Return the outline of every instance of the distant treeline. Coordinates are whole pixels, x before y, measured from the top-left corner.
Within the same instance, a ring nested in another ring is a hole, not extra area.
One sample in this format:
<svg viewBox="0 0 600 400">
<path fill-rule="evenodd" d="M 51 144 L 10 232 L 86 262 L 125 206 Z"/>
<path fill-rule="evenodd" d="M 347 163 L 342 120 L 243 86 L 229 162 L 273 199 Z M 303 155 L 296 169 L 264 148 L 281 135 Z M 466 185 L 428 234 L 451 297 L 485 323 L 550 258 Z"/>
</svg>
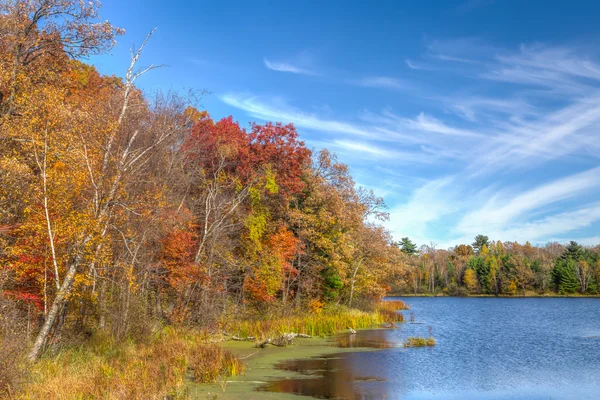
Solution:
<svg viewBox="0 0 600 400">
<path fill-rule="evenodd" d="M 408 238 L 404 238 L 396 244 L 406 256 L 406 266 L 403 278 L 393 286 L 394 293 L 465 295 L 475 294 L 498 295 L 526 295 L 555 293 L 561 295 L 573 295 L 577 294 L 592 295 L 600 294 L 600 247 L 584 247 L 573 241 L 565 246 L 558 243 L 550 243 L 542 247 L 533 246 L 528 242 L 524 244 L 513 242 L 490 241 L 487 236 L 478 235 L 471 245 L 461 244 L 449 250 L 439 250 L 432 246 L 423 245 L 420 249 Z"/>
</svg>

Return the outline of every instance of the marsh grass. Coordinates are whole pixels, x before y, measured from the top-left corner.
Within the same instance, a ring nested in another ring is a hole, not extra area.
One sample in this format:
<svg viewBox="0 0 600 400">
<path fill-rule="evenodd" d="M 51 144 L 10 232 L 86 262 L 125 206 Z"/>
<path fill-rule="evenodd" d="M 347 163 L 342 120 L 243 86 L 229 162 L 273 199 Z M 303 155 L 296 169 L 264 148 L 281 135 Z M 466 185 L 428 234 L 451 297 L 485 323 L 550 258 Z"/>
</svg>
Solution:
<svg viewBox="0 0 600 400">
<path fill-rule="evenodd" d="M 412 347 L 420 347 L 435 346 L 436 342 L 434 338 L 432 337 L 427 338 L 417 337 L 410 337 L 404 342 L 404 346 L 405 348 Z"/>
<path fill-rule="evenodd" d="M 11 398 L 20 399 L 150 399 L 187 399 L 186 379 L 204 383 L 219 383 L 224 389 L 227 385 L 227 377 L 243 374 L 245 367 L 242 361 L 216 343 L 208 343 L 218 338 L 204 331 L 169 327 L 158 329 L 142 341 L 125 340 L 117 341 L 110 337 L 96 334 L 82 345 L 66 347 L 45 356 L 29 368 L 25 381 Z M 311 313 L 299 311 L 290 315 L 272 315 L 236 320 L 232 318 L 224 326 L 228 332 L 242 337 L 253 336 L 260 339 L 291 332 L 307 334 L 313 336 L 328 336 L 349 328 L 358 329 L 375 327 L 392 320 L 402 322 L 402 315 L 396 311 L 406 307 L 403 302 L 386 302 L 374 306 L 373 311 L 369 312 L 337 306 L 329 306 Z"/>
<path fill-rule="evenodd" d="M 378 302 L 372 312 L 363 311 L 341 307 L 335 307 L 327 308 L 318 313 L 300 313 L 290 316 L 265 316 L 254 318 L 245 318 L 224 323 L 226 330 L 231 334 L 242 337 L 254 337 L 260 340 L 286 333 L 296 333 L 322 337 L 331 335 L 350 328 L 355 329 L 362 329 L 375 327 L 388 322 L 403 322 L 403 315 L 396 310 L 405 309 L 406 305 L 400 301 Z"/>
<path fill-rule="evenodd" d="M 136 343 L 129 341 L 116 343 L 109 338 L 97 337 L 84 346 L 65 349 L 55 355 L 43 358 L 31 367 L 29 381 L 15 398 L 22 399 L 86 399 L 91 398 L 114 399 L 183 399 L 188 397 L 185 385 L 186 378 L 191 377 L 198 382 L 216 382 L 223 376 L 237 375 L 244 372 L 244 365 L 228 351 L 222 349 L 219 345 L 206 343 L 204 334 L 168 328 L 157 333 L 145 343 Z"/>
<path fill-rule="evenodd" d="M 407 304 L 400 300 L 395 300 L 391 301 L 382 301 L 375 304 L 375 312 L 379 315 L 379 319 L 385 322 L 391 323 L 392 322 L 404 322 L 403 314 L 402 314 L 397 311 L 404 310 L 409 310 L 410 308 Z"/>
<path fill-rule="evenodd" d="M 205 383 L 216 383 L 223 377 L 234 376 L 243 374 L 245 370 L 244 364 L 229 351 L 225 350 L 218 344 L 208 344 L 194 347 L 190 353 L 189 369 L 191 370 L 194 381 Z"/>
</svg>

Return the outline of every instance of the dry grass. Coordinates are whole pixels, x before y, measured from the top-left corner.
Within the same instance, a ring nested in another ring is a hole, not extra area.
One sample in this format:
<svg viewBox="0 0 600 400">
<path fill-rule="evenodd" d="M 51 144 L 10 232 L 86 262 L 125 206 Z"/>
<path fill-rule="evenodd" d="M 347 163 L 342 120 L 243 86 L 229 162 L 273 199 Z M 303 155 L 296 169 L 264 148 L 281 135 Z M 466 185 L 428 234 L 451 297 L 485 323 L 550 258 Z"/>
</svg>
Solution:
<svg viewBox="0 0 600 400">
<path fill-rule="evenodd" d="M 209 344 L 195 347 L 190 354 L 190 361 L 189 365 L 194 381 L 206 383 L 214 383 L 218 381 L 221 376 L 234 376 L 243 374 L 245 370 L 245 365 L 230 352 L 223 349 L 219 344 Z"/>
<path fill-rule="evenodd" d="M 64 349 L 55 354 L 46 356 L 30 367 L 27 382 L 22 384 L 18 393 L 13 392 L 10 398 L 59 400 L 64 399 L 181 399 L 188 398 L 185 382 L 189 378 L 199 382 L 221 382 L 223 377 L 244 374 L 244 365 L 234 355 L 217 344 L 208 343 L 209 337 L 206 333 L 178 328 L 165 328 L 151 335 L 142 343 L 131 341 L 117 342 L 113 339 L 97 335 L 83 345 Z M 339 307 L 328 307 L 319 312 L 273 318 L 266 317 L 234 321 L 224 324 L 228 331 L 239 336 L 253 336 L 260 339 L 288 332 L 303 333 L 313 336 L 326 336 L 350 328 L 357 329 L 374 327 L 386 322 L 401 321 L 402 315 L 397 310 L 406 308 L 403 302 L 387 302 L 376 305 L 373 313 Z"/>
<path fill-rule="evenodd" d="M 25 351 L 28 347 L 27 336 L 27 315 L 18 309 L 15 302 L 8 299 L 2 295 L 0 290 L 0 398 L 10 397 L 22 383 L 26 374 Z M 1 288 L 2 275 L 0 276 L 0 288 Z"/>
<path fill-rule="evenodd" d="M 202 334 L 166 328 L 146 343 L 138 344 L 132 342 L 116 343 L 107 338 L 96 339 L 87 345 L 72 349 L 67 349 L 54 356 L 42 359 L 31 368 L 30 381 L 15 398 L 22 399 L 161 399 L 167 398 L 176 399 L 187 398 L 185 379 L 189 376 L 199 382 L 215 382 L 222 376 L 243 373 L 244 368 L 239 360 L 216 344 L 207 344 Z"/>
</svg>

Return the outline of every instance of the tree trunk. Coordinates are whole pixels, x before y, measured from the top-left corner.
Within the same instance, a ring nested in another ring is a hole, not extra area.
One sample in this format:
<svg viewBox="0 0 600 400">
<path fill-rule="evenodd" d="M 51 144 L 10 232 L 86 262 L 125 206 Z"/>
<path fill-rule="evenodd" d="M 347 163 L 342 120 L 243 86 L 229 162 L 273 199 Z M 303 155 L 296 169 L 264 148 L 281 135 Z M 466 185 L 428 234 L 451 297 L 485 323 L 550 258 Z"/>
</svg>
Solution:
<svg viewBox="0 0 600 400">
<path fill-rule="evenodd" d="M 75 275 L 79 265 L 80 257 L 78 254 L 69 267 L 67 274 L 53 302 L 49 312 L 40 331 L 37 336 L 33 346 L 28 356 L 29 361 L 34 361 L 38 358 L 42 348 L 47 339 L 49 333 L 61 309 L 66 302 L 67 298 L 71 291 Z"/>
<path fill-rule="evenodd" d="M 363 260 L 361 259 L 357 264 L 355 269 L 354 269 L 351 281 L 351 288 L 350 293 L 348 306 L 351 307 L 352 305 L 354 289 L 357 272 L 361 265 Z"/>
</svg>

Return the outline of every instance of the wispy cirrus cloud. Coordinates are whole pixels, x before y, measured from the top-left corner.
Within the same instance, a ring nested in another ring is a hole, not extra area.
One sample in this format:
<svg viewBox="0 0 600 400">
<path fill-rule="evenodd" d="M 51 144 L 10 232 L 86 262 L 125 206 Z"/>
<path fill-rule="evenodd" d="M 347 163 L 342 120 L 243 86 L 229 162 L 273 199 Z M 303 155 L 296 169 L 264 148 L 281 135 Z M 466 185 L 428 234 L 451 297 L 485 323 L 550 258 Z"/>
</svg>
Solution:
<svg viewBox="0 0 600 400">
<path fill-rule="evenodd" d="M 352 82 L 360 86 L 366 87 L 379 88 L 399 90 L 407 89 L 412 86 L 406 82 L 399 79 L 390 77 L 382 76 L 373 76 L 371 77 L 366 77 Z"/>
<path fill-rule="evenodd" d="M 245 111 L 250 115 L 256 118 L 267 121 L 278 121 L 294 123 L 298 127 L 332 133 L 347 134 L 366 137 L 372 137 L 377 135 L 374 132 L 363 126 L 342 121 L 322 118 L 313 113 L 305 112 L 290 106 L 281 99 L 270 99 L 266 100 L 257 96 L 232 93 L 220 96 L 223 102 L 238 109 Z"/>
<path fill-rule="evenodd" d="M 486 230 L 500 231 L 511 227 L 516 219 L 526 217 L 546 206 L 577 197 L 584 193 L 588 193 L 600 189 L 600 166 L 577 174 L 558 179 L 525 191 L 511 190 L 497 193 L 482 206 L 464 215 L 456 226 L 458 232 L 469 234 Z"/>
<path fill-rule="evenodd" d="M 600 203 L 592 201 L 600 196 L 600 167 L 588 168 L 600 164 L 600 64 L 597 57 L 591 57 L 579 48 L 550 47 L 541 45 L 521 46 L 516 52 L 498 48 L 490 52 L 490 47 L 479 43 L 471 47 L 469 40 L 449 44 L 447 49 L 438 43 L 434 46 L 440 62 L 453 63 L 467 61 L 476 66 L 467 70 L 464 76 L 476 85 L 478 81 L 509 82 L 513 87 L 504 86 L 502 91 L 491 90 L 488 84 L 485 97 L 478 93 L 471 95 L 460 94 L 437 98 L 447 110 L 465 121 L 461 129 L 478 133 L 481 138 L 472 140 L 468 158 L 461 173 L 458 188 L 438 191 L 439 196 L 448 199 L 456 199 L 456 191 L 463 192 L 458 201 L 462 204 L 452 223 L 442 221 L 438 218 L 425 218 L 430 232 L 440 228 L 446 231 L 444 243 L 461 243 L 481 232 L 502 240 L 528 240 L 533 241 L 560 240 L 600 222 Z M 521 185 L 521 189 L 506 185 L 523 180 L 519 175 L 557 161 L 574 170 L 589 167 L 578 173 L 543 182 L 549 178 L 542 173 L 536 186 Z M 494 180 L 494 187 L 473 193 L 472 188 L 489 179 Z M 412 228 L 404 223 L 395 225 L 405 232 L 412 232 Z M 581 240 L 591 243 L 596 236 L 590 236 Z M 443 117 L 439 123 L 451 126 Z M 423 127 L 428 125 L 425 117 Z"/>
<path fill-rule="evenodd" d="M 386 89 L 388 98 L 395 92 L 411 108 L 367 105 L 360 110 L 347 110 L 342 114 L 333 102 L 322 112 L 308 112 L 278 98 L 236 94 L 221 96 L 224 102 L 258 119 L 293 122 L 308 140 L 338 152 L 360 178 L 360 182 L 386 195 L 391 206 L 392 219 L 388 225 L 398 237 L 409 235 L 422 244 L 431 240 L 445 246 L 470 241 L 475 234 L 484 233 L 494 239 L 542 242 L 550 240 L 582 239 L 586 244 L 597 238 L 590 229 L 600 226 L 600 57 L 580 48 L 537 44 L 521 46 L 515 49 L 496 48 L 476 39 L 434 41 L 426 47 L 421 59 L 414 57 L 405 60 L 411 75 L 431 76 L 436 82 L 442 82 L 434 93 L 421 90 L 418 85 L 398 78 L 374 75 L 360 79 L 339 81 L 357 86 Z"/>
<path fill-rule="evenodd" d="M 414 70 L 431 71 L 436 69 L 435 67 L 422 63 L 417 63 L 409 59 L 404 60 L 408 68 Z"/>
<path fill-rule="evenodd" d="M 307 75 L 317 75 L 319 74 L 315 71 L 285 62 L 281 62 L 271 61 L 265 58 L 263 60 L 265 67 L 271 70 L 279 72 L 284 72 L 296 74 Z"/>
</svg>

